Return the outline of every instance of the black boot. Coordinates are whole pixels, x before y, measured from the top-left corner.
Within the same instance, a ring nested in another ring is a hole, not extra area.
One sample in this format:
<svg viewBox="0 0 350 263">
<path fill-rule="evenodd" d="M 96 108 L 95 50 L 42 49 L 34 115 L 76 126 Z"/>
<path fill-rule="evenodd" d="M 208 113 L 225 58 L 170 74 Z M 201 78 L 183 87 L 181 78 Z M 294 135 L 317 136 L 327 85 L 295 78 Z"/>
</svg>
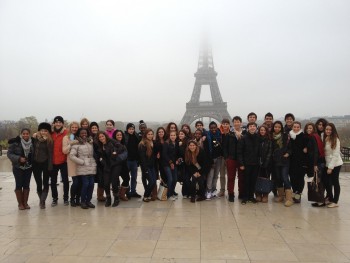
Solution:
<svg viewBox="0 0 350 263">
<path fill-rule="evenodd" d="M 111 196 L 106 196 L 105 207 L 107 207 L 111 206 Z"/>
<path fill-rule="evenodd" d="M 118 206 L 120 201 L 119 198 L 119 194 L 115 194 L 117 195 L 114 195 L 114 201 L 112 205 L 112 207 L 117 207 Z"/>
<path fill-rule="evenodd" d="M 43 191 L 40 198 L 40 207 L 41 209 L 45 209 L 46 207 L 45 203 L 48 195 L 48 192 L 47 191 Z"/>
</svg>

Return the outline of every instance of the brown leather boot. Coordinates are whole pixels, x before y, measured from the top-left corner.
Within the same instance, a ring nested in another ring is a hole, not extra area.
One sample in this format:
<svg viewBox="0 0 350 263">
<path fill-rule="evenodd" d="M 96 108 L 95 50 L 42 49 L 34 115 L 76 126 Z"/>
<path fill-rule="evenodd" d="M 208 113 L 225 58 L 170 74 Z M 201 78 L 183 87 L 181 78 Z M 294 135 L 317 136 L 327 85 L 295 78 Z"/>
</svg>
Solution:
<svg viewBox="0 0 350 263">
<path fill-rule="evenodd" d="M 261 202 L 262 200 L 262 194 L 258 193 L 255 193 L 256 199 L 257 202 Z"/>
<path fill-rule="evenodd" d="M 25 210 L 25 208 L 23 204 L 23 194 L 22 189 L 18 189 L 20 190 L 15 190 L 16 197 L 18 202 L 18 206 L 19 210 Z"/>
<path fill-rule="evenodd" d="M 127 192 L 129 188 L 128 187 L 124 187 L 122 185 L 120 189 L 119 196 L 120 200 L 124 201 L 128 201 L 128 199 L 126 195 L 126 191 Z"/>
<path fill-rule="evenodd" d="M 268 203 L 268 194 L 263 194 L 262 197 L 262 203 Z"/>
<path fill-rule="evenodd" d="M 29 195 L 30 189 L 23 189 L 23 204 L 25 208 L 26 209 L 30 209 L 30 206 L 28 204 Z"/>
<path fill-rule="evenodd" d="M 292 196 L 292 191 L 291 189 L 287 189 L 285 190 L 286 196 L 286 200 L 284 204 L 287 207 L 289 207 L 293 205 L 294 204 Z"/>
<path fill-rule="evenodd" d="M 104 196 L 104 188 L 100 187 L 98 187 L 97 190 L 97 200 L 100 202 L 105 202 L 106 200 L 106 198 Z"/>
<path fill-rule="evenodd" d="M 151 195 L 151 201 L 153 201 L 157 200 L 157 184 L 156 184 L 153 189 Z"/>
</svg>

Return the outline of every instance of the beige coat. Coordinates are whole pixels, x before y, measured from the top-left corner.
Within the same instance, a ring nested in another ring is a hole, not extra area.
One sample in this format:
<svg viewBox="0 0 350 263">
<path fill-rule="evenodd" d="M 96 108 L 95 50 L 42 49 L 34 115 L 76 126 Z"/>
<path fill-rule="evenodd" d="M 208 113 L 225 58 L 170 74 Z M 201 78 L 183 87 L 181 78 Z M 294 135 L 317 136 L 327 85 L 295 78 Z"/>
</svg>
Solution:
<svg viewBox="0 0 350 263">
<path fill-rule="evenodd" d="M 63 138 L 62 145 L 62 150 L 64 154 L 69 155 L 71 148 L 71 146 L 78 143 L 79 142 L 75 140 L 71 141 L 68 134 Z M 67 158 L 68 176 L 72 177 L 77 175 L 76 170 L 76 164 L 69 158 Z"/>
<path fill-rule="evenodd" d="M 76 164 L 76 174 L 79 175 L 95 175 L 96 173 L 96 163 L 94 157 L 93 158 L 94 151 L 92 143 L 86 142 L 87 143 L 82 143 L 76 144 L 72 146 L 70 151 L 69 158 L 70 159 Z"/>
<path fill-rule="evenodd" d="M 340 141 L 338 138 L 337 141 L 335 149 L 331 149 L 331 143 L 327 141 L 325 145 L 325 153 L 326 167 L 333 170 L 335 166 L 336 167 L 342 165 L 343 163 L 340 150 Z"/>
</svg>

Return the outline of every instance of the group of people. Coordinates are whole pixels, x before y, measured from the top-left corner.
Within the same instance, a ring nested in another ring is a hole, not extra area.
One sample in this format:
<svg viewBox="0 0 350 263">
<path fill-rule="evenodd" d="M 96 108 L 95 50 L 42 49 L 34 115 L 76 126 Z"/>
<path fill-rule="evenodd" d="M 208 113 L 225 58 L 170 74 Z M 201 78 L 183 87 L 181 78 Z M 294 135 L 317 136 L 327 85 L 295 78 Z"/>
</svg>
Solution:
<svg viewBox="0 0 350 263">
<path fill-rule="evenodd" d="M 95 183 L 97 183 L 97 200 L 103 202 L 106 207 L 117 207 L 121 201 L 127 201 L 131 198 L 141 198 L 145 202 L 156 201 L 158 184 L 167 189 L 167 199 L 176 200 L 179 194 L 175 191 L 177 183 L 181 184 L 181 197 L 192 202 L 224 197 L 227 189 L 229 203 L 235 201 L 235 181 L 238 180 L 238 197 L 242 204 L 261 202 L 268 203 L 268 193 L 257 192 L 255 186 L 258 177 L 263 177 L 273 182 L 274 199 L 288 207 L 296 203 L 300 203 L 305 183 L 305 175 L 312 178 L 316 173 L 318 179 L 326 189 L 323 202 L 312 203 L 314 207 L 327 206 L 331 208 L 338 207 L 340 191 L 339 175 L 342 164 L 338 134 L 335 125 L 321 118 L 315 124 L 310 122 L 303 127 L 291 113 L 285 114 L 285 125 L 280 121 L 274 121 L 271 113 L 265 114 L 263 125 L 257 126 L 257 115 L 252 112 L 247 117 L 248 124 L 243 127 L 241 117 L 236 116 L 231 120 L 223 119 L 220 124 L 212 121 L 206 131 L 202 121 L 196 121 L 194 133 L 189 124 L 183 124 L 180 129 L 175 122 L 171 122 L 165 127 L 159 127 L 155 132 L 148 128 L 144 121 L 139 121 L 139 133 L 133 123 L 128 123 L 124 131 L 116 129 L 114 120 L 106 120 L 105 131 L 100 131 L 99 125 L 85 118 L 78 122 L 72 121 L 65 129 L 64 120 L 60 115 L 55 117 L 52 124 L 44 122 L 39 124 L 37 133 L 32 134 L 28 128 L 22 129 L 19 136 L 9 140 L 8 156 L 12 163 L 16 186 L 15 191 L 19 210 L 30 209 L 28 202 L 32 172 L 36 182 L 40 208 L 45 209 L 50 185 L 52 198 L 51 206 L 58 205 L 57 177 L 60 171 L 63 187 L 63 205 L 86 209 L 96 207 L 92 202 Z M 143 197 L 136 191 L 138 166 L 140 167 L 144 189 Z M 73 182 L 70 187 L 69 176 Z"/>
</svg>

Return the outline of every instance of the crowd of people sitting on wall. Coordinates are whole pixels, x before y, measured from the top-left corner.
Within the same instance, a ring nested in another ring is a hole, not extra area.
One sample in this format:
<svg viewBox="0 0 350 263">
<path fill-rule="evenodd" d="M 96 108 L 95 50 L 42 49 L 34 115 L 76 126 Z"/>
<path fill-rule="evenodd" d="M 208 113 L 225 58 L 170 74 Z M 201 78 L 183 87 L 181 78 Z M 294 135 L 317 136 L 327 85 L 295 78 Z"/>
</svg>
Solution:
<svg viewBox="0 0 350 263">
<path fill-rule="evenodd" d="M 125 131 L 115 129 L 114 120 L 107 120 L 102 132 L 97 123 L 84 118 L 80 122 L 72 121 L 66 128 L 62 116 L 55 116 L 52 124 L 46 122 L 40 123 L 35 133 L 26 128 L 22 129 L 19 136 L 9 140 L 9 148 L 7 154 L 13 165 L 13 172 L 15 179 L 15 191 L 19 210 L 31 209 L 28 203 L 32 173 L 34 176 L 40 209 L 45 209 L 50 187 L 52 199 L 51 206 L 58 206 L 57 178 L 60 171 L 63 184 L 63 205 L 86 209 L 95 208 L 92 200 L 95 184 L 97 184 L 97 202 L 104 202 L 104 207 L 117 207 L 121 201 L 127 201 L 132 198 L 142 198 L 143 202 L 156 201 L 159 184 L 166 189 L 166 199 L 175 201 L 180 195 L 175 189 L 181 189 L 181 197 L 193 203 L 200 201 L 227 197 L 229 203 L 239 199 L 242 205 L 260 202 L 265 203 L 269 202 L 269 193 L 256 191 L 257 178 L 265 178 L 272 182 L 273 200 L 287 207 L 300 203 L 304 192 L 305 178 L 318 174 L 318 182 L 322 183 L 325 189 L 323 201 L 311 203 L 315 207 L 326 206 L 330 208 L 338 207 L 340 191 L 339 175 L 342 164 L 338 134 L 335 125 L 322 118 L 313 123 L 309 122 L 303 127 L 291 113 L 285 114 L 284 122 L 274 121 L 271 113 L 266 113 L 263 125 L 257 126 L 257 114 L 249 113 L 247 117 L 247 125 L 243 127 L 241 117 L 235 116 L 232 120 L 223 119 L 220 124 L 211 121 L 207 130 L 201 121 L 196 121 L 194 133 L 189 124 L 183 124 L 180 128 L 172 121 L 165 127 L 159 127 L 155 132 L 148 128 L 144 121 L 139 122 L 139 133 L 133 123 L 127 123 Z M 142 195 L 136 191 L 138 170 L 140 166 L 144 191 Z M 238 185 L 238 192 L 234 193 L 236 180 Z M 70 186 L 69 176 L 72 182 Z"/>
</svg>

